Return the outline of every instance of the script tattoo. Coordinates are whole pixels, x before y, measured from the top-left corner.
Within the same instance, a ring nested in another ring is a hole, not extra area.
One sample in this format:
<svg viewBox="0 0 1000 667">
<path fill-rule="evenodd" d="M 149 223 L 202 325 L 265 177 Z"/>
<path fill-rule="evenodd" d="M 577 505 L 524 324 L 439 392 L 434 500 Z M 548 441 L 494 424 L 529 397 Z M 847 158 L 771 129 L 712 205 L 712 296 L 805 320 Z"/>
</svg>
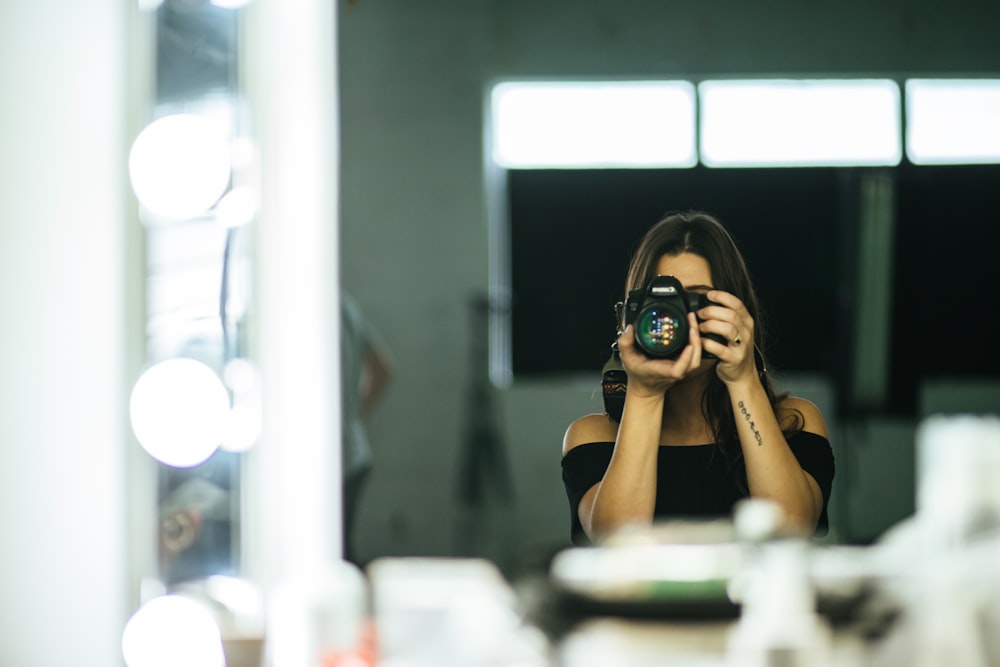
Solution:
<svg viewBox="0 0 1000 667">
<path fill-rule="evenodd" d="M 743 401 L 739 401 L 738 405 L 742 414 L 750 427 L 756 440 L 758 446 L 762 446 L 763 443 L 761 435 L 757 429 L 755 424 Z"/>
</svg>

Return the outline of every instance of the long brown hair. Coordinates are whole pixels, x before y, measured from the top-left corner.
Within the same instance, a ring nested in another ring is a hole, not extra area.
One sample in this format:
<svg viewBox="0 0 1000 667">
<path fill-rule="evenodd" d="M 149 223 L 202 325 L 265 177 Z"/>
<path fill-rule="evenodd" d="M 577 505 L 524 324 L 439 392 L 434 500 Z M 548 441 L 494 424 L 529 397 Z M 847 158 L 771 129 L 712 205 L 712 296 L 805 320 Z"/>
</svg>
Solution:
<svg viewBox="0 0 1000 667">
<path fill-rule="evenodd" d="M 705 211 L 689 210 L 671 212 L 648 230 L 634 254 L 627 274 L 625 296 L 631 290 L 643 287 L 656 275 L 656 268 L 661 257 L 690 253 L 704 258 L 710 267 L 714 288 L 734 294 L 743 302 L 754 322 L 755 359 L 759 376 L 772 409 L 776 411 L 776 404 L 788 394 L 777 395 L 768 372 L 764 352 L 766 346 L 765 317 L 755 291 L 744 259 L 731 235 L 715 217 Z M 715 442 L 737 473 L 737 479 L 742 491 L 746 492 L 746 474 L 733 411 L 725 384 L 712 372 L 702 399 L 702 411 L 714 434 Z M 802 428 L 798 418 L 782 426 L 788 435 Z"/>
</svg>

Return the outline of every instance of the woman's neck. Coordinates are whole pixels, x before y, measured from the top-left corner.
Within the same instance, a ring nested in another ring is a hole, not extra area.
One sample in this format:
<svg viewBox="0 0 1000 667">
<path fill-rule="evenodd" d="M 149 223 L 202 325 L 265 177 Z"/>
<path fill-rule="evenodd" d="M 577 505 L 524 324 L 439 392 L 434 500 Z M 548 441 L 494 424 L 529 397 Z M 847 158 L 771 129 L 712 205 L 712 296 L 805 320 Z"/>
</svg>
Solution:
<svg viewBox="0 0 1000 667">
<path fill-rule="evenodd" d="M 703 397 L 708 385 L 709 376 L 690 378 L 673 386 L 667 393 L 664 408 L 661 436 L 661 444 L 684 445 L 706 444 L 714 441 L 714 433 L 704 414 L 703 405 Z"/>
</svg>

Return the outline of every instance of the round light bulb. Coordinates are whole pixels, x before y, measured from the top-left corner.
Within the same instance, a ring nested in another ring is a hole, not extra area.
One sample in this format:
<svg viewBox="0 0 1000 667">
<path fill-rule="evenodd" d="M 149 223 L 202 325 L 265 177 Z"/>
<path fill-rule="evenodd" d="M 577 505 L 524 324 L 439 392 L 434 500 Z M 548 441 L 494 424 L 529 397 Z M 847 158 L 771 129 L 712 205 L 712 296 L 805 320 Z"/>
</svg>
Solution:
<svg viewBox="0 0 1000 667">
<path fill-rule="evenodd" d="M 136 611 L 127 623 L 122 636 L 122 649 L 124 660 L 129 667 L 222 667 L 226 664 L 220 629 L 214 617 L 202 604 L 181 595 L 166 595 L 152 599 Z"/>
<path fill-rule="evenodd" d="M 221 380 L 211 368 L 201 362 L 186 358 L 176 358 L 157 363 L 146 371 L 134 385 L 130 401 L 130 414 L 133 430 L 141 446 L 152 456 L 166 465 L 185 468 L 199 465 L 212 456 L 222 443 L 229 425 L 230 402 L 228 393 Z"/>
<path fill-rule="evenodd" d="M 171 219 L 187 219 L 204 213 L 218 201 L 230 183 L 231 165 L 228 139 L 204 118 L 188 114 L 177 114 L 160 118 L 143 129 L 134 142 L 129 156 L 129 172 L 134 192 L 141 203 L 154 214 Z"/>
<path fill-rule="evenodd" d="M 222 225 L 228 228 L 240 227 L 251 222 L 258 212 L 259 206 L 259 199 L 255 191 L 247 187 L 238 187 L 229 191 L 218 203 L 215 209 L 217 218 Z"/>
</svg>

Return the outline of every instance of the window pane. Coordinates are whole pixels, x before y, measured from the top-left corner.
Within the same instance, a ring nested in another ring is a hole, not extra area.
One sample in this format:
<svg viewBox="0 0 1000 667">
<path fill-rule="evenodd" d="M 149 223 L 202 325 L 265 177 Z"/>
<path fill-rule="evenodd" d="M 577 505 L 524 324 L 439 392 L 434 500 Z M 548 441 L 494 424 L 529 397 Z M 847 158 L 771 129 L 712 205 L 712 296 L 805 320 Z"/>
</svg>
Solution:
<svg viewBox="0 0 1000 667">
<path fill-rule="evenodd" d="M 508 168 L 690 167 L 696 163 L 695 141 L 694 86 L 688 82 L 575 82 L 571 83 L 506 83 L 497 85 L 492 92 L 492 155 L 495 163 Z"/>
<path fill-rule="evenodd" d="M 708 166 L 727 167 L 777 166 L 856 166 L 897 165 L 901 157 L 900 118 L 900 98 L 898 85 L 890 80 L 761 80 L 757 81 L 707 81 L 700 84 L 701 126 L 700 148 L 702 162 Z"/>
<path fill-rule="evenodd" d="M 907 80 L 906 85 L 906 103 L 907 119 L 906 148 L 909 159 L 916 164 L 1000 163 L 1000 80 Z"/>
</svg>

